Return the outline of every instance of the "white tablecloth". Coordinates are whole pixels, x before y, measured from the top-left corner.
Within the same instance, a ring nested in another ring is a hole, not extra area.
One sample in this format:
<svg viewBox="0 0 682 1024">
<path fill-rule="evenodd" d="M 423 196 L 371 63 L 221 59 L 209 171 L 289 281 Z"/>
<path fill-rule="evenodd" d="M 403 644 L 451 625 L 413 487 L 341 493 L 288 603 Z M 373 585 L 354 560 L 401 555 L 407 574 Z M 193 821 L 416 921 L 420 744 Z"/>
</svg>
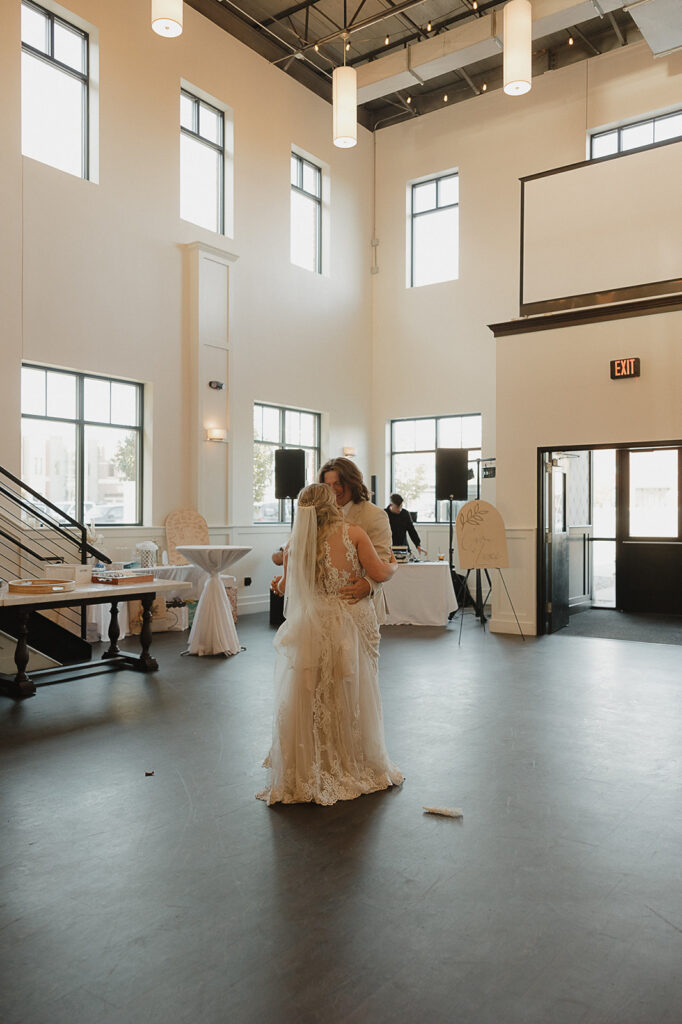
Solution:
<svg viewBox="0 0 682 1024">
<path fill-rule="evenodd" d="M 155 566 L 152 571 L 155 577 L 165 580 L 174 580 L 192 583 L 192 590 L 183 589 L 176 594 L 186 601 L 198 601 L 208 577 L 207 571 L 197 565 L 177 565 Z M 235 586 L 236 578 L 230 575 L 222 574 L 223 584 Z M 167 600 L 171 600 L 175 595 L 173 591 L 169 591 L 165 596 Z"/>
<path fill-rule="evenodd" d="M 458 606 L 453 589 L 449 566 L 447 562 L 400 563 L 394 576 L 384 584 L 384 592 L 387 604 L 386 625 L 428 625 L 445 626 L 451 613 L 457 610 Z"/>
<path fill-rule="evenodd" d="M 221 573 L 250 551 L 252 547 L 225 545 L 185 545 L 177 547 L 177 551 L 196 566 L 208 574 L 195 614 L 189 640 L 188 653 L 201 655 L 230 654 L 240 653 L 240 645 L 233 619 L 231 606 L 221 579 Z"/>
</svg>

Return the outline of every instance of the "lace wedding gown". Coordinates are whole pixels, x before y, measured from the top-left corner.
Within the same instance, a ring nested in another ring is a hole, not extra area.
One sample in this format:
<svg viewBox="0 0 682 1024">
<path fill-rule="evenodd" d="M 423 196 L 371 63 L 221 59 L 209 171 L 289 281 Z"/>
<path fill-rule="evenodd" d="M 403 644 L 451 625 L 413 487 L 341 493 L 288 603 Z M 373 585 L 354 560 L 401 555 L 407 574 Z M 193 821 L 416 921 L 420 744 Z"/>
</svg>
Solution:
<svg viewBox="0 0 682 1024">
<path fill-rule="evenodd" d="M 272 746 L 265 764 L 270 774 L 268 787 L 256 796 L 270 804 L 308 802 L 328 805 L 400 784 L 404 777 L 389 758 L 385 745 L 381 701 L 377 677 L 380 638 L 374 605 L 369 597 L 351 605 L 338 596 L 339 590 L 354 576 L 364 575 L 344 521 L 323 541 L 321 561 L 317 569 L 313 609 L 303 628 L 284 622 L 274 641 L 277 657 L 275 672 L 275 709 Z"/>
</svg>

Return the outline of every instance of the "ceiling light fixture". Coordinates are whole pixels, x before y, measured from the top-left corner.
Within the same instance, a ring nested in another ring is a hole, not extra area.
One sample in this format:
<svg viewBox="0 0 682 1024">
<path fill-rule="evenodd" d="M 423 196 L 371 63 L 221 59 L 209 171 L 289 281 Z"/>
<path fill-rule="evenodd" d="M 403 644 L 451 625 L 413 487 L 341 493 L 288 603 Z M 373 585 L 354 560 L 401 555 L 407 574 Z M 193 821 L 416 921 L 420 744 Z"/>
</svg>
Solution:
<svg viewBox="0 0 682 1024">
<path fill-rule="evenodd" d="M 346 52 L 349 52 L 350 50 L 350 41 L 346 42 L 345 47 Z"/>
<path fill-rule="evenodd" d="M 319 47 L 317 43 L 314 46 L 314 50 L 317 54 L 319 51 Z"/>
<path fill-rule="evenodd" d="M 568 40 L 568 44 L 569 46 L 573 46 L 574 44 L 574 38 L 571 36 L 569 36 Z"/>
<path fill-rule="evenodd" d="M 483 82 L 481 87 L 481 91 L 483 92 L 487 91 L 487 83 L 485 82 Z"/>
<path fill-rule="evenodd" d="M 332 78 L 333 94 L 333 144 L 340 148 L 351 148 L 357 144 L 357 74 L 354 68 L 344 65 L 334 69 Z"/>
<path fill-rule="evenodd" d="M 390 38 L 388 34 L 386 34 L 384 42 L 384 45 L 388 46 L 390 41 Z"/>
<path fill-rule="evenodd" d="M 430 20 L 427 24 L 426 29 L 427 32 L 431 32 L 432 30 L 432 24 Z"/>
<path fill-rule="evenodd" d="M 408 105 L 411 104 L 412 100 L 412 97 L 408 95 L 406 98 L 406 102 Z"/>
<path fill-rule="evenodd" d="M 443 95 L 443 102 L 447 102 L 448 100 L 448 95 L 447 93 Z"/>
<path fill-rule="evenodd" d="M 509 95 L 523 95 L 531 89 L 532 79 L 532 10 L 530 0 L 509 0 L 503 10 L 503 84 L 504 92 Z"/>
<path fill-rule="evenodd" d="M 179 36 L 183 30 L 183 0 L 152 0 L 151 9 L 151 17 L 152 29 L 158 34 L 169 38 Z"/>
<path fill-rule="evenodd" d="M 472 8 L 475 12 L 478 8 L 478 0 L 473 0 L 472 7 Z"/>
</svg>

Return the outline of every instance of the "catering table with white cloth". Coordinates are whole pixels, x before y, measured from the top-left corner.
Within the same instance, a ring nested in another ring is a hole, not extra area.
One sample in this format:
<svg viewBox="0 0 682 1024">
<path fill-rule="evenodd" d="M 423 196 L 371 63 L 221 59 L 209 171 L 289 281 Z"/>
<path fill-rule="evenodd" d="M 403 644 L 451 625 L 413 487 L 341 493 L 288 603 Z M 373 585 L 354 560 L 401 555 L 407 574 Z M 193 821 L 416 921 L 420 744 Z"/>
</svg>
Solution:
<svg viewBox="0 0 682 1024">
<path fill-rule="evenodd" d="M 448 562 L 429 562 L 400 563 L 394 576 L 383 585 L 387 606 L 386 625 L 425 625 L 446 626 L 450 615 L 458 609 Z"/>
<path fill-rule="evenodd" d="M 226 569 L 252 550 L 251 546 L 217 545 L 179 545 L 176 550 L 194 565 L 208 574 L 195 613 L 188 646 L 188 653 L 201 655 L 228 654 L 240 653 L 240 645 L 232 613 L 232 608 L 221 578 Z"/>
</svg>

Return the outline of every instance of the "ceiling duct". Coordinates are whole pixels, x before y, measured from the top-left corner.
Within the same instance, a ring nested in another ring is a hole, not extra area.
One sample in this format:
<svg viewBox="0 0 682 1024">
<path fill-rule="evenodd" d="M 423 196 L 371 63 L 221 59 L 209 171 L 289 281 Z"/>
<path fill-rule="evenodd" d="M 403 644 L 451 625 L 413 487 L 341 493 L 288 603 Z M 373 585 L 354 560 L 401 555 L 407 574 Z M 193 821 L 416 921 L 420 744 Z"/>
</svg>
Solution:
<svg viewBox="0 0 682 1024">
<path fill-rule="evenodd" d="M 633 1 L 625 5 L 650 48 L 654 56 L 662 56 L 682 49 L 682 0 L 646 0 L 639 2 Z"/>
<path fill-rule="evenodd" d="M 466 67 L 500 53 L 503 43 L 503 20 L 501 9 L 470 21 L 451 30 L 437 35 L 358 67 L 358 104 L 366 103 L 402 89 L 413 89 L 416 82 L 423 82 Z M 534 0 L 533 11 L 532 36 L 534 40 L 543 38 L 561 30 L 570 28 L 623 7 L 623 0 Z M 680 0 L 646 0 L 652 6 L 660 2 L 680 10 Z"/>
</svg>

